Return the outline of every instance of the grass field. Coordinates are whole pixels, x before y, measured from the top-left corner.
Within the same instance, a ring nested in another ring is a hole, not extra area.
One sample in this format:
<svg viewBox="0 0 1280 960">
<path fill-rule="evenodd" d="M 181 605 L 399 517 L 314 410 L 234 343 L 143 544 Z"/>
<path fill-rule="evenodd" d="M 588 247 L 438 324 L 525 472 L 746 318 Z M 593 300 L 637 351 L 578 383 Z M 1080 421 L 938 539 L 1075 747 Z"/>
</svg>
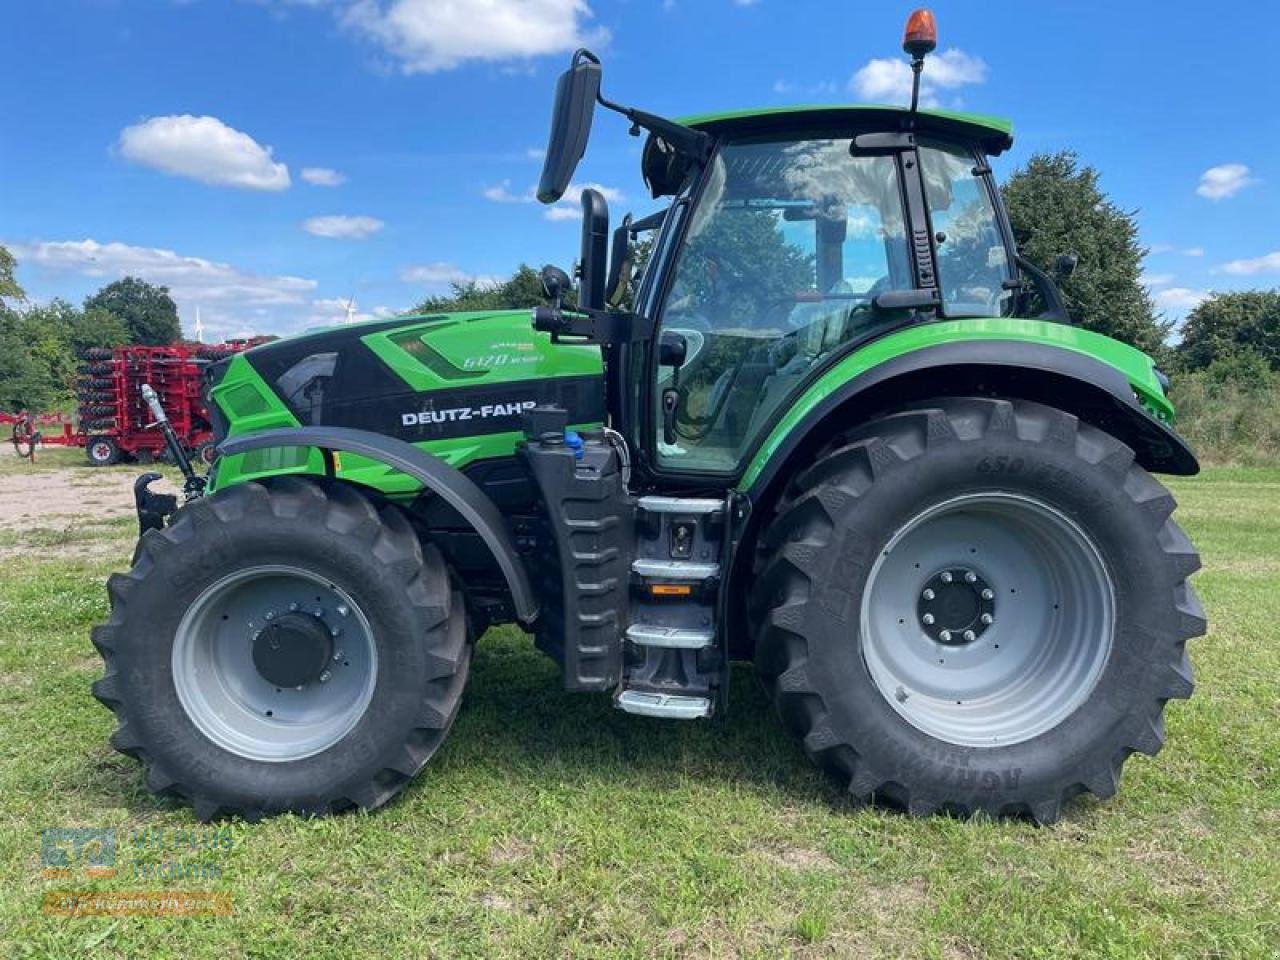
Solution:
<svg viewBox="0 0 1280 960">
<path fill-rule="evenodd" d="M 89 626 L 105 616 L 104 577 L 126 562 L 133 540 L 127 522 L 31 524 L 0 538 L 0 954 L 7 957 L 79 955 L 170 957 L 695 957 L 784 956 L 1273 958 L 1280 954 L 1280 507 L 1280 469 L 1215 469 L 1194 480 L 1175 481 L 1182 522 L 1203 553 L 1205 569 L 1195 581 L 1210 617 L 1210 634 L 1192 644 L 1198 694 L 1168 709 L 1169 744 L 1159 758 L 1130 760 L 1119 796 L 1107 803 L 1079 802 L 1051 829 L 1013 822 L 918 820 L 849 804 L 782 732 L 748 668 L 736 669 L 728 718 L 685 725 L 625 717 L 602 696 L 569 696 L 558 689 L 557 669 L 513 629 L 491 631 L 480 643 L 463 712 L 448 744 L 400 799 L 376 815 L 200 827 L 187 810 L 146 794 L 137 765 L 107 747 L 113 719 L 89 694 L 101 663 L 88 642 Z M 197 918 L 42 916 L 43 892 L 68 888 L 102 890 L 219 890 L 234 898 L 231 916 Z M 120 842 L 114 879 L 42 879 L 41 838 L 45 827 L 114 827 Z M 32 471 L 11 458 L 0 462 L 0 481 Z"/>
</svg>

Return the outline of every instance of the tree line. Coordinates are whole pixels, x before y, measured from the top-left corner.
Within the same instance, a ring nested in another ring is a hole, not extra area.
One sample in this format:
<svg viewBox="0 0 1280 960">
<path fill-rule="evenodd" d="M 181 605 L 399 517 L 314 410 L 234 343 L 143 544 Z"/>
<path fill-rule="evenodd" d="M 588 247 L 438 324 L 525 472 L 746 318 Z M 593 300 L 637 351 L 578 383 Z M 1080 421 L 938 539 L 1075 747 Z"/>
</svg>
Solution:
<svg viewBox="0 0 1280 960">
<path fill-rule="evenodd" d="M 0 245 L 0 410 L 46 412 L 71 409 L 74 405 L 74 379 L 81 356 L 90 348 L 137 344 L 167 344 L 182 339 L 177 308 L 167 289 L 130 276 L 106 285 L 78 306 L 59 298 L 45 304 L 29 303 L 15 276 L 16 263 L 10 252 Z"/>
</svg>

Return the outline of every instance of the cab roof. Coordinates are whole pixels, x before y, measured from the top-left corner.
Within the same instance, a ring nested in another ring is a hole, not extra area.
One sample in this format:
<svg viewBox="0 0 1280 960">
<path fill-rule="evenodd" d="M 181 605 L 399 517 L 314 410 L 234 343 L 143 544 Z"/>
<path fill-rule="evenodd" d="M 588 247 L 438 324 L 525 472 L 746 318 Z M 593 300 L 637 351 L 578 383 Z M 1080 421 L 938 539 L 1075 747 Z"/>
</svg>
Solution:
<svg viewBox="0 0 1280 960">
<path fill-rule="evenodd" d="M 678 118 L 680 124 L 713 133 L 739 133 L 764 132 L 805 122 L 825 123 L 845 121 L 864 129 L 901 129 L 910 112 L 906 107 L 879 105 L 839 105 L 827 104 L 757 108 L 695 115 Z M 1008 119 L 987 115 L 922 109 L 917 111 L 916 129 L 946 138 L 975 141 L 991 156 L 1009 149 L 1013 142 L 1013 124 Z"/>
</svg>

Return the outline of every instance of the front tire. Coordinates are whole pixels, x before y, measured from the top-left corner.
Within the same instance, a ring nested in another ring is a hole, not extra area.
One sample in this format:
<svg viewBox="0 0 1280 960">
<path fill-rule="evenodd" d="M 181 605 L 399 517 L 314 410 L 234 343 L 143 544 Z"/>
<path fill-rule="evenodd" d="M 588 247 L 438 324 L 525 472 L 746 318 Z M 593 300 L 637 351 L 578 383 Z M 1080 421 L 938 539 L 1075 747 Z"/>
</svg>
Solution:
<svg viewBox="0 0 1280 960">
<path fill-rule="evenodd" d="M 1132 752 L 1157 753 L 1164 740 L 1162 712 L 1167 699 L 1189 697 L 1194 684 L 1184 642 L 1205 632 L 1204 614 L 1187 579 L 1200 565 L 1197 553 L 1171 518 L 1175 500 L 1135 460 L 1128 446 L 1062 411 L 1038 404 L 981 399 L 943 399 L 873 421 L 847 435 L 794 480 L 763 540 L 756 660 L 782 717 L 813 758 L 862 800 L 881 799 L 916 813 L 1026 815 L 1046 824 L 1058 818 L 1064 800 L 1086 791 L 1105 798 L 1117 790 L 1121 765 Z"/>
<path fill-rule="evenodd" d="M 233 813 L 252 820 L 285 811 L 316 816 L 355 806 L 370 810 L 387 802 L 416 774 L 442 743 L 457 713 L 470 662 L 464 603 L 437 548 L 423 547 L 399 508 L 374 503 L 349 486 L 289 478 L 236 485 L 183 507 L 167 529 L 143 535 L 131 570 L 108 580 L 111 618 L 91 635 L 106 664 L 105 676 L 94 684 L 94 694 L 120 721 L 111 741 L 117 750 L 143 761 L 149 790 L 186 799 L 202 821 Z"/>
</svg>

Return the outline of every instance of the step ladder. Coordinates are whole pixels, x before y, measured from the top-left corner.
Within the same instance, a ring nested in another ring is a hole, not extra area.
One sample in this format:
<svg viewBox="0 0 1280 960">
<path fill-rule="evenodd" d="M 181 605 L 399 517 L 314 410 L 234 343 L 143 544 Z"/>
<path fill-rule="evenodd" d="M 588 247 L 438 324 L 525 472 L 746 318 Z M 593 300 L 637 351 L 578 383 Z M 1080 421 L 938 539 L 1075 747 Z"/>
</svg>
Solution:
<svg viewBox="0 0 1280 960">
<path fill-rule="evenodd" d="M 629 624 L 626 629 L 623 676 L 615 694 L 615 706 L 629 714 L 670 719 L 700 719 L 712 716 L 726 678 L 726 658 L 718 639 L 717 618 L 728 513 L 726 500 L 648 495 L 637 500 L 635 554 L 631 565 L 632 585 Z"/>
</svg>

